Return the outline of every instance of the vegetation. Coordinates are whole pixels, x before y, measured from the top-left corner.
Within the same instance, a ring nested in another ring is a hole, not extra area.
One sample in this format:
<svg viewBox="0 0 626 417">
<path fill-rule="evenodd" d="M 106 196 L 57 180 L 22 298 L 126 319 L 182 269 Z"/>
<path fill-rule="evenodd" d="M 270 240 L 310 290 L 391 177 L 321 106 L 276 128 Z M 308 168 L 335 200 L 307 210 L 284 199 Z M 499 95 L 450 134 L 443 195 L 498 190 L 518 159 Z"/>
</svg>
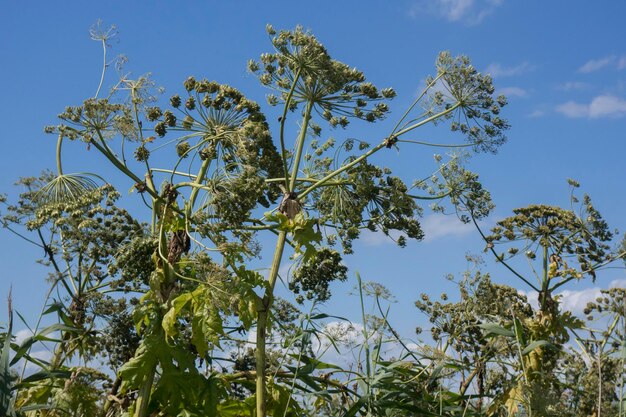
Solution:
<svg viewBox="0 0 626 417">
<path fill-rule="evenodd" d="M 280 114 L 274 126 L 259 105 L 231 86 L 190 76 L 164 106 L 151 79 L 121 77 L 107 96 L 100 96 L 107 69 L 106 46 L 115 31 L 94 29 L 91 36 L 103 45 L 106 57 L 96 95 L 61 112 L 59 124 L 45 129 L 57 137 L 57 171 L 18 181 L 25 190 L 15 201 L 3 196 L 2 226 L 39 247 L 46 253 L 41 262 L 50 268 L 48 297 L 30 337 L 16 341 L 14 312 L 9 298 L 9 321 L 0 336 L 0 416 L 348 416 L 480 415 L 491 416 L 626 416 L 624 397 L 626 309 L 624 289 L 613 288 L 588 306 L 585 321 L 560 308 L 556 290 L 579 279 L 595 279 L 599 270 L 609 265 L 620 266 L 626 253 L 587 196 L 578 202 L 573 192 L 571 209 L 534 204 L 517 210 L 488 233 L 477 222 L 490 214 L 494 204 L 476 174 L 465 169 L 460 151 L 449 158 L 436 155 L 434 171 L 416 173 L 418 181 L 393 175 L 391 168 L 374 165 L 374 155 L 395 149 L 412 159 L 412 146 L 438 146 L 473 153 L 494 153 L 505 143 L 508 124 L 499 114 L 507 99 L 495 96 L 491 78 L 478 72 L 466 57 L 441 53 L 419 96 L 382 138 L 357 139 L 346 133 L 353 123 L 386 122 L 395 90 L 373 86 L 360 71 L 334 59 L 313 35 L 301 29 L 277 31 L 267 26 L 274 50 L 248 62 L 248 68 L 270 92 L 266 103 Z M 424 201 L 437 211 L 454 210 L 462 222 L 475 224 L 489 252 L 510 272 L 538 294 L 537 308 L 515 289 L 494 283 L 474 256 L 469 259 L 474 266 L 457 282 L 461 296 L 453 303 L 445 294 L 436 302 L 425 293 L 415 306 L 430 319 L 433 345 L 409 346 L 388 321 L 389 292 L 380 284 L 358 281 L 362 326 L 343 321 L 329 323 L 330 316 L 319 309 L 331 297 L 332 281 L 344 281 L 351 273 L 341 261 L 364 230 L 385 234 L 401 247 L 424 236 L 420 223 Z M 115 173 L 121 173 L 142 209 L 137 217 L 120 206 L 121 195 L 107 180 L 107 173 L 65 173 L 62 164 L 62 144 L 76 141 L 103 156 Z M 450 129 L 450 142 L 430 143 L 415 140 L 414 132 L 427 125 Z M 294 296 L 287 300 L 275 296 L 285 262 L 294 263 L 286 286 Z M 326 363 L 320 354 L 326 347 L 354 357 L 353 363 Z M 274 240 L 269 272 L 258 268 L 263 243 Z M 51 361 L 32 356 L 32 346 L 42 343 L 53 350 Z M 348 139 L 340 143 L 325 134 L 335 129 Z M 364 314 L 370 303 L 379 314 Z"/>
</svg>

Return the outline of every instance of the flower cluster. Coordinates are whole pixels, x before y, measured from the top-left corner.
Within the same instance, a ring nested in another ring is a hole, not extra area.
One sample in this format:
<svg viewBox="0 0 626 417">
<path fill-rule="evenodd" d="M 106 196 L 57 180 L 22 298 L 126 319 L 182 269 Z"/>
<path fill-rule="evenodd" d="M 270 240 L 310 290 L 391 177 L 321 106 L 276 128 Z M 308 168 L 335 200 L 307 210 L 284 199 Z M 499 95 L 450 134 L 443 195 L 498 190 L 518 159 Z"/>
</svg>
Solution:
<svg viewBox="0 0 626 417">
<path fill-rule="evenodd" d="M 455 109 L 447 116 L 452 119 L 451 130 L 463 134 L 476 151 L 487 152 L 493 152 L 507 140 L 503 132 L 509 128 L 508 122 L 499 115 L 502 107 L 507 104 L 506 98 L 501 95 L 496 98 L 492 97 L 495 90 L 490 76 L 482 74 L 475 69 L 467 56 L 452 57 L 449 52 L 442 52 L 437 59 L 438 82 L 432 77 L 427 78 L 426 83 L 434 87 L 432 96 L 433 108 L 429 111 L 433 114 L 442 111 Z"/>
<path fill-rule="evenodd" d="M 407 194 L 408 188 L 400 178 L 391 175 L 391 171 L 365 162 L 355 166 L 337 178 L 338 185 L 326 187 L 315 193 L 315 200 L 314 207 L 319 213 L 322 222 L 333 225 L 337 230 L 345 253 L 351 253 L 352 247 L 351 242 L 359 236 L 360 230 L 365 228 L 374 231 L 380 231 L 389 236 L 392 231 L 400 232 L 396 242 L 401 246 L 406 246 L 406 238 L 418 240 L 423 239 L 423 232 L 417 218 L 421 215 L 422 211 L 411 196 Z"/>
<path fill-rule="evenodd" d="M 583 312 L 588 316 L 593 313 L 604 314 L 611 314 L 623 315 L 626 307 L 626 289 L 622 288 L 611 288 L 607 290 L 601 290 L 601 296 L 597 297 L 594 301 L 589 302 Z M 589 319 L 590 320 L 594 319 L 592 315 Z"/>
<path fill-rule="evenodd" d="M 107 139 L 118 134 L 127 139 L 135 141 L 139 139 L 139 133 L 135 125 L 130 109 L 127 105 L 119 103 L 113 103 L 106 99 L 96 99 L 92 98 L 84 101 L 82 106 L 69 106 L 58 116 L 64 123 L 57 126 L 49 126 L 44 129 L 48 133 L 58 133 L 71 140 L 79 139 L 89 143 L 95 137 L 99 137 L 102 139 Z"/>
<path fill-rule="evenodd" d="M 310 300 L 325 301 L 329 299 L 331 295 L 329 288 L 329 284 L 334 280 L 345 281 L 347 278 L 347 267 L 341 263 L 342 259 L 340 254 L 336 251 L 324 248 L 315 253 L 315 255 L 303 261 L 297 270 L 293 273 L 293 278 L 289 284 L 289 289 L 296 294 L 298 294 L 302 291 L 306 292 L 306 299 Z M 305 298 L 301 295 L 297 295 L 297 301 L 301 304 Z"/>
<path fill-rule="evenodd" d="M 518 241 L 524 242 L 522 247 L 513 246 L 508 251 L 511 257 L 520 251 L 525 252 L 528 258 L 534 259 L 538 248 L 548 248 L 550 252 L 550 262 L 572 273 L 574 272 L 567 265 L 566 258 L 575 258 L 579 265 L 578 275 L 589 274 L 595 279 L 594 266 L 611 259 L 610 248 L 607 243 L 612 239 L 612 233 L 608 230 L 608 226 L 591 203 L 589 197 L 585 195 L 583 208 L 587 215 L 585 219 L 578 217 L 575 212 L 557 207 L 544 205 L 532 205 L 514 210 L 515 215 L 500 221 L 496 227 L 492 229 L 492 234 L 486 237 L 487 242 L 492 245 L 498 242 L 507 242 L 512 243 Z M 552 275 L 558 275 L 553 270 Z"/>
<path fill-rule="evenodd" d="M 285 103 L 290 96 L 289 108 L 293 111 L 300 102 L 311 102 L 316 110 L 332 127 L 339 126 L 346 127 L 349 123 L 349 118 L 353 117 L 371 122 L 384 118 L 389 109 L 383 100 L 395 97 L 395 92 L 392 88 L 379 89 L 371 83 L 367 82 L 362 72 L 330 57 L 325 47 L 311 34 L 298 27 L 292 31 L 282 30 L 278 33 L 269 25 L 267 29 L 270 35 L 276 52 L 263 54 L 259 62 L 252 60 L 248 62 L 248 69 L 257 75 L 261 83 L 275 90 L 277 95 L 268 95 L 269 104 Z"/>
<path fill-rule="evenodd" d="M 528 303 L 526 297 L 513 288 L 492 283 L 488 275 L 477 273 L 473 275 L 467 275 L 459 284 L 461 299 L 457 302 L 447 301 L 447 296 L 443 293 L 440 301 L 432 301 L 427 294 L 422 294 L 421 299 L 415 302 L 416 307 L 423 313 L 427 315 L 431 325 L 431 333 L 434 340 L 438 341 L 443 339 L 448 340 L 452 348 L 459 352 L 468 352 L 480 353 L 479 349 L 486 349 L 487 340 L 484 336 L 484 332 L 479 326 L 485 321 L 492 321 L 497 318 L 499 325 L 507 324 L 512 313 L 518 318 L 530 318 L 533 314 L 532 308 Z"/>
<path fill-rule="evenodd" d="M 178 118 L 171 110 L 164 111 L 157 107 L 150 107 L 147 112 L 148 119 L 156 122 L 154 129 L 157 135 L 164 136 L 170 131 L 183 133 L 176 146 L 177 155 L 180 159 L 197 154 L 202 161 L 215 162 L 212 173 L 205 182 L 205 186 L 211 189 L 210 204 L 212 210 L 222 222 L 234 225 L 245 221 L 257 202 L 267 206 L 270 201 L 275 201 L 280 192 L 277 186 L 267 187 L 262 178 L 281 176 L 282 163 L 271 137 L 265 117 L 261 112 L 258 104 L 248 99 L 235 88 L 212 81 L 198 80 L 190 76 L 184 83 L 184 87 L 188 94 L 186 100 L 177 94 L 170 98 L 170 105 L 180 114 Z"/>
</svg>

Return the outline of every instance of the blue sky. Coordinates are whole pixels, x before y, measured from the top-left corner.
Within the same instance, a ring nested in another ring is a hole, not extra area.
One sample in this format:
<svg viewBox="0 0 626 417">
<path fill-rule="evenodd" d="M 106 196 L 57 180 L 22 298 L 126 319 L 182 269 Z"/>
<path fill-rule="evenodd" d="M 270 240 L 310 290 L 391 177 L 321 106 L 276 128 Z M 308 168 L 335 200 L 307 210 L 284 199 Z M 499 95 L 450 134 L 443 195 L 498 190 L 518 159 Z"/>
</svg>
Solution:
<svg viewBox="0 0 626 417">
<path fill-rule="evenodd" d="M 626 30 L 623 25 L 626 3 L 578 1 L 444 0 L 410 0 L 393 2 L 351 1 L 288 2 L 284 1 L 125 2 L 119 1 L 5 2 L 0 19 L 0 119 L 1 123 L 0 192 L 16 196 L 15 180 L 54 167 L 54 138 L 43 133 L 43 126 L 55 123 L 55 117 L 65 106 L 78 104 L 95 93 L 101 70 L 101 46 L 89 39 L 88 28 L 99 19 L 119 27 L 119 41 L 113 43 L 110 55 L 125 54 L 129 59 L 126 69 L 138 76 L 150 71 L 155 81 L 170 93 L 180 92 L 186 76 L 205 77 L 235 86 L 260 103 L 267 93 L 246 70 L 246 62 L 271 48 L 264 29 L 267 22 L 278 28 L 292 28 L 298 24 L 312 30 L 335 58 L 359 68 L 377 85 L 395 87 L 399 95 L 391 105 L 392 114 L 377 127 L 361 126 L 352 130 L 332 132 L 337 138 L 358 135 L 376 142 L 415 97 L 425 77 L 434 72 L 433 62 L 441 49 L 469 56 L 480 71 L 491 73 L 498 91 L 507 95 L 510 103 L 502 114 L 510 121 L 509 141 L 497 155 L 480 155 L 470 160 L 469 168 L 479 173 L 485 187 L 490 190 L 497 207 L 488 224 L 508 215 L 513 208 L 535 203 L 567 205 L 569 193 L 566 178 L 577 178 L 611 226 L 626 230 L 625 136 L 626 106 Z M 423 222 L 427 238 L 402 250 L 374 235 L 367 235 L 355 246 L 357 255 L 345 259 L 353 272 L 358 270 L 365 280 L 376 280 L 386 285 L 398 299 L 392 310 L 392 321 L 407 337 L 422 320 L 412 303 L 422 293 L 455 292 L 444 276 L 449 273 L 460 274 L 466 269 L 465 253 L 482 253 L 483 245 L 473 228 L 461 226 L 453 216 L 438 217 L 426 212 Z M 33 320 L 45 293 L 45 270 L 33 262 L 41 252 L 0 229 L 0 299 L 5 300 L 11 284 L 16 308 Z M 428 152 L 405 148 L 384 158 L 395 170 L 410 177 L 426 175 L 433 164 Z M 64 165 L 67 172 L 89 170 L 107 174 L 104 162 L 78 144 L 68 145 Z M 348 295 L 355 282 L 353 273 L 350 282 L 333 287 L 334 298 L 324 309 L 358 320 L 356 299 Z M 519 285 L 506 271 L 486 258 L 485 268 L 497 282 Z M 596 286 L 622 285 L 626 276 L 623 271 L 600 272 Z M 569 287 L 571 301 L 595 295 L 590 282 Z M 114 176 L 123 194 L 131 185 Z M 432 135 L 448 134 L 444 127 Z M 0 320 L 7 316 L 2 306 Z"/>
</svg>

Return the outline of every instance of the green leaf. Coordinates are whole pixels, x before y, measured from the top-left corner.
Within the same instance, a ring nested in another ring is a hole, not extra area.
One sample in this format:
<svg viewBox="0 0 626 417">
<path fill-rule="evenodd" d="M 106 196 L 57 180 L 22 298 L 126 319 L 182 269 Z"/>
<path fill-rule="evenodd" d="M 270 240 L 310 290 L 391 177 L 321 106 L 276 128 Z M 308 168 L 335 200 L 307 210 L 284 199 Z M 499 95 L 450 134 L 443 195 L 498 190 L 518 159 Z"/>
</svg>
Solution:
<svg viewBox="0 0 626 417">
<path fill-rule="evenodd" d="M 37 342 L 58 342 L 58 339 L 47 337 L 48 334 L 58 331 L 75 332 L 82 330 L 75 327 L 69 326 L 62 324 L 54 324 L 43 329 L 36 335 L 26 338 L 16 350 L 16 352 L 10 364 L 12 366 L 16 364 L 21 359 L 27 355 L 33 345 Z"/>
<path fill-rule="evenodd" d="M 15 415 L 11 405 L 12 393 L 12 384 L 13 380 L 10 369 L 10 356 L 13 320 L 13 313 L 11 307 L 11 302 L 9 298 L 9 313 L 8 328 L 5 337 L 2 349 L 0 353 L 0 415 L 5 416 L 10 416 Z"/>
<path fill-rule="evenodd" d="M 368 396 L 362 396 L 364 397 L 360 397 L 358 401 L 353 404 L 346 412 L 346 413 L 341 416 L 344 417 L 354 417 L 368 401 Z"/>
<path fill-rule="evenodd" d="M 204 323 L 203 318 L 197 314 L 192 317 L 192 336 L 191 341 L 195 347 L 198 352 L 198 355 L 202 358 L 205 356 L 209 348 L 209 344 L 205 335 L 206 331 L 203 327 Z"/>
<path fill-rule="evenodd" d="M 479 325 L 479 327 L 486 331 L 486 336 L 490 336 L 497 335 L 509 337 L 513 337 L 516 335 L 513 331 L 500 326 L 494 323 L 484 323 Z"/>
<path fill-rule="evenodd" d="M 164 316 L 162 322 L 162 326 L 165 332 L 166 336 L 170 337 L 174 337 L 177 333 L 176 325 L 178 321 L 178 316 L 180 312 L 193 297 L 193 293 L 189 292 L 188 293 L 184 293 L 179 296 L 172 301 L 172 306 L 169 310 Z"/>
<path fill-rule="evenodd" d="M 55 312 L 59 312 L 63 311 L 63 304 L 58 302 L 54 302 L 56 303 L 52 303 L 42 314 L 42 315 L 46 315 Z"/>
<path fill-rule="evenodd" d="M 233 417 L 248 416 L 252 416 L 254 412 L 254 406 L 255 396 L 253 395 L 244 401 L 232 400 L 228 400 L 219 405 L 218 410 L 219 411 L 218 415 L 224 417 Z"/>
<path fill-rule="evenodd" d="M 16 388 L 20 388 L 28 384 L 39 381 L 43 380 L 56 378 L 63 379 L 68 379 L 72 376 L 72 372 L 67 370 L 53 370 L 49 371 L 42 371 L 34 373 L 23 379 L 20 383 Z"/>
<path fill-rule="evenodd" d="M 325 313 L 321 313 L 309 317 L 311 321 L 312 320 L 315 320 L 327 318 L 334 318 L 348 322 L 350 321 L 346 318 L 338 316 L 330 315 Z"/>
<path fill-rule="evenodd" d="M 119 371 L 119 375 L 122 379 L 124 388 L 129 389 L 133 389 L 138 388 L 157 365 L 159 361 L 159 354 L 158 349 L 162 346 L 167 346 L 164 340 L 155 335 L 148 335 L 141 343 L 137 349 L 135 356 L 123 365 Z"/>
<path fill-rule="evenodd" d="M 520 342 L 522 346 L 526 345 L 526 339 L 521 321 L 516 317 L 515 316 L 513 322 L 514 326 L 514 330 L 516 339 Z"/>
<path fill-rule="evenodd" d="M 337 369 L 341 370 L 342 368 L 336 365 L 323 362 L 313 358 L 307 356 L 295 354 L 290 354 L 291 357 L 305 364 L 305 366 L 298 368 L 297 371 L 298 374 L 308 374 L 312 373 L 315 369 Z"/>
<path fill-rule="evenodd" d="M 545 340 L 538 340 L 529 344 L 522 352 L 523 355 L 526 355 L 535 350 L 539 348 L 544 346 L 553 349 L 558 349 L 556 346 L 549 342 Z"/>
</svg>

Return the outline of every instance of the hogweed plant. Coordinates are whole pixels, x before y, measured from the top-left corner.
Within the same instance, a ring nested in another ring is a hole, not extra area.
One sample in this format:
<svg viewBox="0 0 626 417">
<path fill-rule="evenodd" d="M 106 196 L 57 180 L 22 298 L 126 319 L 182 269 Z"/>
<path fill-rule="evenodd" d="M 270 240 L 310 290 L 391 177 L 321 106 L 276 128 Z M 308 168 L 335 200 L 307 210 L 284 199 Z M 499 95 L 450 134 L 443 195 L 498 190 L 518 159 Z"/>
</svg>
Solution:
<svg viewBox="0 0 626 417">
<path fill-rule="evenodd" d="M 427 79 L 422 92 L 382 138 L 355 139 L 347 133 L 352 123 L 386 121 L 396 91 L 369 83 L 362 72 L 332 58 L 324 46 L 311 34 L 301 28 L 279 31 L 266 27 L 274 50 L 248 62 L 248 68 L 269 91 L 268 105 L 280 109 L 277 125 L 273 127 L 260 106 L 229 85 L 190 76 L 183 84 L 184 92 L 172 95 L 165 107 L 155 102 L 151 79 L 123 77 L 107 97 L 100 98 L 104 72 L 95 97 L 65 109 L 59 116 L 61 123 L 45 130 L 57 136 L 58 174 L 11 210 L 26 217 L 5 219 L 5 226 L 14 220 L 37 232 L 50 223 L 62 233 L 61 253 L 50 252 L 50 262 L 60 255 L 70 264 L 56 271 L 58 279 L 75 302 L 105 287 L 143 292 L 134 302 L 132 315 L 139 338 L 124 336 L 138 344 L 132 357 L 122 352 L 116 357 L 123 362 L 100 414 L 214 416 L 254 415 L 258 417 L 299 415 L 298 402 L 289 388 L 311 383 L 310 376 L 294 385 L 298 372 L 285 372 L 268 359 L 268 333 L 280 326 L 286 304 L 276 302 L 275 292 L 281 267 L 289 255 L 295 264 L 289 286 L 297 303 L 327 301 L 332 281 L 348 278 L 341 256 L 353 252 L 352 243 L 365 230 L 393 236 L 401 247 L 424 236 L 419 220 L 422 213 L 421 200 L 437 203 L 446 199 L 473 219 L 486 217 L 493 206 L 488 192 L 481 187 L 477 175 L 464 169 L 459 158 L 436 156 L 437 170 L 418 174 L 427 180 L 410 181 L 393 175 L 391 168 L 375 166 L 375 155 L 394 149 L 410 153 L 410 145 L 426 145 L 494 153 L 505 141 L 506 120 L 499 115 L 507 99 L 495 96 L 491 78 L 477 71 L 466 57 L 441 53 L 436 61 L 436 73 Z M 81 142 L 99 154 L 128 179 L 151 213 L 145 229 L 137 221 L 101 220 L 100 215 L 127 216 L 112 209 L 119 195 L 99 175 L 63 174 L 61 162 L 62 141 Z M 256 335 L 253 369 L 231 375 L 219 371 L 220 352 L 236 339 L 235 334 L 254 330 Z M 420 126 L 445 123 L 462 141 L 426 143 L 416 135 Z M 258 238 L 263 233 L 276 235 L 275 249 L 267 276 L 250 266 L 261 252 Z M 71 243 L 71 233 L 97 234 L 103 238 L 85 249 Z M 103 44 L 106 71 L 107 38 L 114 32 L 101 31 L 92 36 Z M 232 395 L 235 383 L 255 394 L 246 399 Z M 114 230 L 133 230 L 124 237 L 108 236 L 99 224 Z M 328 129 L 347 139 L 340 143 L 324 135 Z M 281 385 L 282 375 L 289 375 L 293 382 Z M 84 319 L 73 318 L 72 323 L 84 328 Z M 94 313 L 101 317 L 114 317 L 101 309 Z M 174 161 L 167 169 L 161 165 L 168 157 Z M 120 309 L 112 322 L 119 329 Z M 202 372 L 197 365 L 200 361 L 208 366 Z"/>
<path fill-rule="evenodd" d="M 570 209 L 545 205 L 532 205 L 514 210 L 514 215 L 499 221 L 489 234 L 484 233 L 474 218 L 474 223 L 486 243 L 485 252 L 491 252 L 499 263 L 537 293 L 538 309 L 530 318 L 512 310 L 508 330 L 488 325 L 485 329 L 491 336 L 504 335 L 513 338 L 519 346 L 519 375 L 517 384 L 511 385 L 495 403 L 504 402 L 511 414 L 521 404 L 529 415 L 548 415 L 555 412 L 559 399 L 563 394 L 564 386 L 558 378 L 557 370 L 564 346 L 577 331 L 585 326 L 583 321 L 571 312 L 560 308 L 560 297 L 554 292 L 571 282 L 589 278 L 595 282 L 598 271 L 613 265 L 626 257 L 623 247 L 612 247 L 614 235 L 587 194 L 580 201 L 573 191 L 580 186 L 575 180 L 567 180 L 572 188 Z M 520 267 L 519 257 L 524 257 L 527 262 L 526 272 Z M 601 414 L 601 400 L 597 405 L 596 416 Z M 466 206 L 471 217 L 475 210 Z M 615 328 L 610 328 L 607 334 L 611 334 Z"/>
</svg>

